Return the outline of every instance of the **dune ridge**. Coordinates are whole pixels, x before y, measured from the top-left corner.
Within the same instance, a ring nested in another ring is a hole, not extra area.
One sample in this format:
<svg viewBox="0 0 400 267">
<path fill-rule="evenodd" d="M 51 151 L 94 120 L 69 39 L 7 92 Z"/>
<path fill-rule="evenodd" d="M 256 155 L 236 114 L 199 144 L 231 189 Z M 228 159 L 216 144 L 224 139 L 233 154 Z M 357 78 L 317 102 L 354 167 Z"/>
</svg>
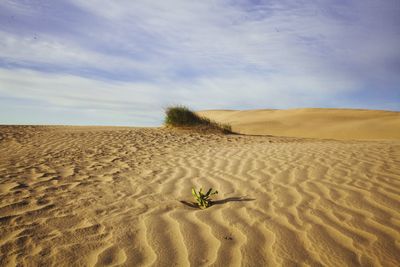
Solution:
<svg viewBox="0 0 400 267">
<path fill-rule="evenodd" d="M 196 112 L 200 115 L 216 121 L 219 123 L 226 123 L 231 125 L 233 131 L 244 134 L 259 135 L 268 135 L 298 137 L 313 138 L 338 139 L 344 140 L 359 139 L 400 139 L 400 112 L 393 111 L 348 109 L 312 108 L 304 108 L 302 109 L 274 110 L 270 109 L 250 110 L 207 110 Z"/>
<path fill-rule="evenodd" d="M 315 266 L 400 266 L 400 142 L 395 140 L 377 141 L 341 141 L 278 137 L 204 134 L 157 129 L 113 127 L 66 127 L 0 126 L 0 266 L 26 265 L 143 266 L 290 266 L 306 265 Z M 205 210 L 195 209 L 182 203 L 192 201 L 190 190 L 192 186 L 212 187 L 220 191 L 213 206 Z"/>
</svg>

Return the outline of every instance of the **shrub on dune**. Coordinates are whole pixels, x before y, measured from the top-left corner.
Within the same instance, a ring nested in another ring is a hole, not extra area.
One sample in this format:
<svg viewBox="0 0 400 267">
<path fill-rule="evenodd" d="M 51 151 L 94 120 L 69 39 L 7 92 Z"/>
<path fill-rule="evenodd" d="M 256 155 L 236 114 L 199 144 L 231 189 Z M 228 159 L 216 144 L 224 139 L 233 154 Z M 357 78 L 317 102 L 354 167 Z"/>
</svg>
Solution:
<svg viewBox="0 0 400 267">
<path fill-rule="evenodd" d="M 192 111 L 188 108 L 184 106 L 173 106 L 166 108 L 165 113 L 166 114 L 165 121 L 165 125 L 175 127 L 190 128 L 208 131 L 216 131 L 224 133 L 232 133 L 231 126 L 226 124 L 220 124 L 213 121 L 207 118 L 201 117 Z"/>
</svg>

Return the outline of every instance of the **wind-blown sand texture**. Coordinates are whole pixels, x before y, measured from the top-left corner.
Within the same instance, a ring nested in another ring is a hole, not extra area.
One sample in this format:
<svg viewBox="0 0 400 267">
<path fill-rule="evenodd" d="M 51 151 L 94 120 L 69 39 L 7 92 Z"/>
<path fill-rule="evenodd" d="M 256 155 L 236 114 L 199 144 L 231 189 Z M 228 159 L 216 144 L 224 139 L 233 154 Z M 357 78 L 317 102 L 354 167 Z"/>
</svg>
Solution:
<svg viewBox="0 0 400 267">
<path fill-rule="evenodd" d="M 290 136 L 295 137 L 318 138 L 339 139 L 345 140 L 356 139 L 400 139 L 400 112 L 373 110 L 308 108 L 306 109 L 272 110 L 209 110 L 197 112 L 201 115 L 221 123 L 229 123 L 232 127 L 233 131 L 244 134 L 261 135 Z"/>
<path fill-rule="evenodd" d="M 342 141 L 260 136 L 220 135 L 207 135 L 153 128 L 0 126 L 0 266 L 184 266 L 400 266 L 400 141 Z M 191 186 L 213 187 L 220 192 L 215 205 L 205 210 L 195 209 L 182 203 L 192 201 Z"/>
</svg>

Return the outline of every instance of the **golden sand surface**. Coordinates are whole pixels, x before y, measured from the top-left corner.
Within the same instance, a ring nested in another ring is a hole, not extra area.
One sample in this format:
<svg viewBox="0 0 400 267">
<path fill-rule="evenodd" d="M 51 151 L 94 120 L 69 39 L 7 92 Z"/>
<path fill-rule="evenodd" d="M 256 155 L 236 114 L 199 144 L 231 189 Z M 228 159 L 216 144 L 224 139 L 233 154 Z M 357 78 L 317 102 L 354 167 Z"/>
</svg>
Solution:
<svg viewBox="0 0 400 267">
<path fill-rule="evenodd" d="M 391 111 L 373 110 L 341 109 L 307 108 L 303 109 L 273 110 L 209 110 L 197 112 L 201 115 L 221 123 L 229 123 L 234 131 L 242 134 L 263 135 L 271 135 L 297 137 L 335 139 L 349 140 L 353 139 L 357 140 L 362 139 L 400 139 L 400 112 Z"/>
<path fill-rule="evenodd" d="M 220 135 L 180 132 L 156 128 L 39 126 L 0 126 L 0 266 L 298 266 L 400 266 L 400 140 L 365 141 L 329 140 L 263 136 Z M 216 189 L 220 192 L 215 198 L 215 204 L 206 210 L 196 209 L 183 203 L 192 201 L 191 186 Z"/>
</svg>

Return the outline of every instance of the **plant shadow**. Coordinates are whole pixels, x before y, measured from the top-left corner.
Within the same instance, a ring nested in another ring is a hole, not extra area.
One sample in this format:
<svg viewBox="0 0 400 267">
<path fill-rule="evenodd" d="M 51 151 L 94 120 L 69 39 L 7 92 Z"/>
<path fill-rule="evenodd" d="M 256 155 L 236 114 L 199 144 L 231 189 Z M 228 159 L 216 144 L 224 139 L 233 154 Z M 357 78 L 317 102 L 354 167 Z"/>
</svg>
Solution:
<svg viewBox="0 0 400 267">
<path fill-rule="evenodd" d="M 254 198 L 240 197 L 230 197 L 228 198 L 222 199 L 220 200 L 212 201 L 212 205 L 219 205 L 224 204 L 230 202 L 245 202 L 252 201 L 256 200 Z"/>
<path fill-rule="evenodd" d="M 215 205 L 221 205 L 230 202 L 245 202 L 252 201 L 256 200 L 254 198 L 240 197 L 230 197 L 228 198 L 222 199 L 220 200 L 212 201 L 212 206 Z M 180 202 L 185 205 L 192 208 L 199 209 L 199 207 L 196 202 L 190 202 L 183 200 L 180 201 Z"/>
</svg>

